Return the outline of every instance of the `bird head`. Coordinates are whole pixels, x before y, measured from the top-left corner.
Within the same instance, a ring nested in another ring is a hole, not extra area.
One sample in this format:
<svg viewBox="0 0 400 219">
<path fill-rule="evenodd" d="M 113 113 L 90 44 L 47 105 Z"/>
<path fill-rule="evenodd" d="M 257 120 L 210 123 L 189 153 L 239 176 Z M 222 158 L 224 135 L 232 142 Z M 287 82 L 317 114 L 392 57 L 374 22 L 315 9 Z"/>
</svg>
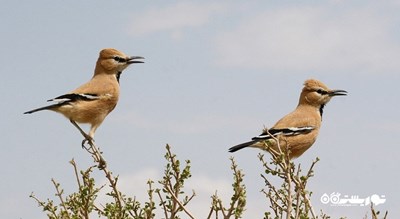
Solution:
<svg viewBox="0 0 400 219">
<path fill-rule="evenodd" d="M 104 49 L 100 51 L 99 57 L 97 62 L 95 74 L 98 72 L 104 72 L 110 74 L 119 74 L 126 68 L 131 64 L 136 63 L 145 63 L 139 59 L 144 59 L 143 57 L 139 56 L 128 56 L 125 54 L 115 49 L 109 48 L 108 49 Z"/>
<path fill-rule="evenodd" d="M 332 90 L 328 88 L 325 84 L 317 80 L 313 79 L 309 79 L 304 82 L 304 87 L 301 94 L 299 104 L 305 104 L 312 105 L 318 107 L 322 107 L 329 102 L 332 97 L 335 96 L 343 96 L 347 95 L 347 91 L 343 90 Z"/>
</svg>

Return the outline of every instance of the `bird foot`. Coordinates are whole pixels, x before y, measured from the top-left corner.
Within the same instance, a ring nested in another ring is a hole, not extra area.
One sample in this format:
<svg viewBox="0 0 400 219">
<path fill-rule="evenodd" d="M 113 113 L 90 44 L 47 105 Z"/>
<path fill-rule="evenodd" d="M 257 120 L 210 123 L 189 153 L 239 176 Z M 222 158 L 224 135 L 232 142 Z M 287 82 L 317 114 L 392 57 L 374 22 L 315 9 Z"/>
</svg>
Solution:
<svg viewBox="0 0 400 219">
<path fill-rule="evenodd" d="M 82 141 L 82 148 L 88 150 L 91 146 L 92 148 L 92 145 L 94 141 L 94 139 L 90 136 L 86 134 L 84 135 L 85 139 L 83 140 Z M 88 148 L 86 147 L 86 143 L 88 143 L 90 147 Z"/>
</svg>

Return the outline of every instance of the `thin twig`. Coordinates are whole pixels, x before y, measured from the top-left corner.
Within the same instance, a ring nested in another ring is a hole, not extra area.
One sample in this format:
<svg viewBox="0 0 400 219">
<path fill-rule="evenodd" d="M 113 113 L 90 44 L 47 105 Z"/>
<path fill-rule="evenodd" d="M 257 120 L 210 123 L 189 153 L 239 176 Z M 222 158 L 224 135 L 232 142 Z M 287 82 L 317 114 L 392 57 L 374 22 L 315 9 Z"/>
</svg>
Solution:
<svg viewBox="0 0 400 219">
<path fill-rule="evenodd" d="M 78 129 L 85 139 L 83 142 L 84 143 L 86 139 L 87 143 L 91 146 L 89 148 L 85 148 L 92 156 L 95 162 L 98 163 L 98 168 L 103 171 L 110 184 L 115 195 L 114 195 L 116 200 L 118 209 L 122 212 L 122 203 L 120 193 L 118 189 L 117 188 L 117 183 L 118 177 L 113 178 L 111 171 L 108 170 L 107 167 L 105 159 L 102 157 L 101 152 L 95 144 L 93 139 L 89 136 L 72 120 L 71 119 L 71 123 Z"/>
<path fill-rule="evenodd" d="M 295 218 L 299 218 L 300 210 L 300 201 L 301 193 L 302 189 L 299 184 L 301 183 L 299 182 L 300 178 L 301 166 L 299 163 L 297 169 L 296 177 L 293 178 L 293 180 L 297 188 L 296 197 L 296 206 Z"/>
<path fill-rule="evenodd" d="M 383 219 L 386 219 L 388 214 L 388 211 L 386 211 Z"/>
<path fill-rule="evenodd" d="M 81 188 L 81 184 L 79 176 L 79 172 L 78 172 L 76 163 L 74 159 L 73 158 L 70 162 L 71 165 L 73 166 L 75 175 L 79 188 Z"/>
<path fill-rule="evenodd" d="M 287 144 L 286 145 L 285 153 L 283 153 L 281 148 L 279 139 L 269 133 L 268 129 L 265 131 L 275 140 L 277 147 L 279 151 L 279 156 L 284 155 L 283 160 L 283 162 L 277 162 L 281 167 L 285 174 L 285 180 L 287 183 L 287 192 L 288 192 L 286 200 L 286 207 L 287 205 L 286 214 L 286 219 L 290 219 L 291 218 L 292 204 L 292 190 L 291 186 L 292 182 L 291 171 L 291 164 L 289 154 L 289 148 Z M 279 161 L 276 154 L 272 153 L 271 153 L 274 158 L 274 160 Z"/>
<path fill-rule="evenodd" d="M 165 188 L 166 188 L 171 195 L 174 200 L 190 218 L 194 219 L 195 217 L 192 216 L 192 215 L 185 207 L 178 199 L 170 188 L 166 186 Z"/>
<path fill-rule="evenodd" d="M 44 208 L 48 209 L 47 211 L 51 213 L 53 217 L 53 218 L 57 218 L 58 217 L 56 213 L 53 209 L 50 208 L 50 209 L 47 208 L 46 203 L 41 201 L 32 193 L 31 194 L 29 197 L 34 199 L 39 205 L 40 206 L 44 209 L 46 209 Z M 48 215 L 49 217 L 51 216 L 49 215 Z"/>
<path fill-rule="evenodd" d="M 195 190 L 192 190 L 192 194 L 188 199 L 187 197 L 186 201 L 184 201 L 183 205 L 186 206 L 196 195 Z"/>
<path fill-rule="evenodd" d="M 265 197 L 269 198 L 271 205 L 272 208 L 275 213 L 276 217 L 278 215 L 278 211 L 277 213 L 278 207 L 280 211 L 283 211 L 284 210 L 277 201 L 273 198 L 271 192 L 271 188 L 268 193 L 263 189 L 264 190 L 260 190 L 267 196 Z M 279 197 L 277 198 L 283 202 L 285 200 L 283 200 Z M 277 194 L 276 192 L 275 194 Z"/>
<path fill-rule="evenodd" d="M 287 195 L 287 204 L 286 202 L 287 208 L 287 212 L 286 219 L 290 219 L 291 218 L 292 204 L 292 187 L 291 189 L 292 182 L 291 177 L 292 179 L 290 172 L 290 161 L 288 161 L 287 165 L 287 169 L 284 170 L 286 174 L 287 190 L 288 194 Z M 289 158 L 286 155 L 285 160 Z"/>
<path fill-rule="evenodd" d="M 181 204 L 177 198 L 177 195 L 178 197 L 180 191 L 179 189 L 180 185 L 179 184 L 180 172 L 178 168 L 177 170 L 175 157 L 170 150 L 170 149 L 169 145 L 167 148 L 167 152 L 169 160 L 169 161 L 171 164 L 171 166 L 173 174 L 172 174 L 174 178 L 175 182 L 174 187 L 171 182 L 171 178 L 168 178 L 168 180 L 166 182 L 165 188 L 169 191 L 171 195 L 175 197 L 176 198 L 173 198 L 171 213 L 171 218 L 174 218 L 175 216 L 174 214 L 177 212 L 178 206 L 179 205 Z"/>
<path fill-rule="evenodd" d="M 215 208 L 217 204 L 218 196 L 217 197 L 217 192 L 216 190 L 215 195 L 211 196 L 212 200 L 212 204 L 209 214 L 208 213 L 207 219 L 210 219 L 214 210 L 216 211 L 216 216 L 218 219 L 218 214 L 217 216 L 218 212 L 216 208 L 215 210 Z"/>
<path fill-rule="evenodd" d="M 317 218 L 317 217 L 314 210 L 309 197 L 308 198 L 307 194 L 304 194 L 304 197 L 307 203 L 308 207 L 309 207 L 313 218 Z M 315 165 L 319 160 L 318 156 L 315 161 L 313 161 L 308 171 L 306 176 L 308 180 L 313 174 L 313 169 Z M 303 188 L 301 189 L 305 189 L 307 181 L 307 180 L 303 182 Z"/>
<path fill-rule="evenodd" d="M 164 214 L 166 219 L 168 218 L 167 209 L 167 208 L 164 201 L 162 197 L 159 189 L 157 189 L 156 192 L 158 195 L 160 199 L 161 203 L 161 204 L 163 207 Z"/>
<path fill-rule="evenodd" d="M 317 218 L 313 208 L 310 200 L 308 196 L 306 195 L 308 194 L 304 194 L 304 197 L 306 201 L 308 206 L 309 206 L 311 212 L 312 218 Z"/>
<path fill-rule="evenodd" d="M 373 207 L 373 204 L 371 204 L 371 208 L 370 206 L 372 217 L 374 219 L 378 219 L 378 216 Z"/>
<path fill-rule="evenodd" d="M 219 199 L 218 202 L 219 208 L 220 208 L 223 215 L 224 219 L 227 218 L 229 218 L 227 214 L 225 213 L 225 209 L 223 207 L 222 200 Z"/>
<path fill-rule="evenodd" d="M 264 179 L 264 180 L 269 189 L 273 191 L 279 199 L 283 201 L 285 200 L 276 189 L 268 179 L 263 175 L 260 176 Z"/>
<path fill-rule="evenodd" d="M 53 183 L 56 189 L 56 193 L 57 191 L 56 195 L 59 197 L 61 204 L 61 205 L 64 209 L 64 211 L 66 212 L 65 216 L 66 214 L 67 218 L 70 218 L 68 212 L 68 210 L 64 201 L 62 197 L 62 194 L 63 192 L 59 190 L 59 184 L 54 181 L 56 180 L 52 179 L 51 180 Z"/>
</svg>

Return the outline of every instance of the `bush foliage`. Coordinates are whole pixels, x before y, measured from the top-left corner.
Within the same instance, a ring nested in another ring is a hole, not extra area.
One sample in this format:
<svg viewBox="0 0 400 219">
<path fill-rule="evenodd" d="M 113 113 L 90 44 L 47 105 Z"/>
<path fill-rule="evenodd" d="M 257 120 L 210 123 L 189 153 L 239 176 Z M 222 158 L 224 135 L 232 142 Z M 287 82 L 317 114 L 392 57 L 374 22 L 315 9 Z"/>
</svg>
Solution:
<svg viewBox="0 0 400 219">
<path fill-rule="evenodd" d="M 93 158 L 95 164 L 84 170 L 79 171 L 75 160 L 69 161 L 73 168 L 78 190 L 71 194 L 65 194 L 60 184 L 52 179 L 55 191 L 56 201 L 48 198 L 45 202 L 41 200 L 32 193 L 30 197 L 34 199 L 46 214 L 49 219 L 82 219 L 97 218 L 120 219 L 147 219 L 164 218 L 169 219 L 196 218 L 190 211 L 187 206 L 196 196 L 195 190 L 190 194 L 186 194 L 183 190 L 186 181 L 191 177 L 190 160 L 181 161 L 172 153 L 170 145 L 166 145 L 166 152 L 164 157 L 166 161 L 163 177 L 155 183 L 152 179 L 147 182 L 148 187 L 147 192 L 148 198 L 145 202 L 141 203 L 135 199 L 124 194 L 118 189 L 118 177 L 113 176 L 112 172 L 107 168 L 107 164 L 100 151 L 92 141 L 88 141 L 89 146 L 85 148 Z M 265 187 L 262 191 L 266 198 L 269 207 L 260 218 L 269 219 L 276 219 L 280 218 L 293 219 L 321 218 L 326 219 L 331 218 L 321 211 L 317 214 L 313 208 L 310 199 L 312 192 L 307 189 L 307 182 L 314 174 L 313 169 L 319 159 L 315 160 L 303 176 L 300 164 L 296 165 L 288 159 L 287 150 L 275 151 L 265 146 L 270 155 L 268 161 L 262 153 L 258 157 L 264 169 L 261 178 L 265 183 Z M 228 204 L 222 202 L 216 193 L 211 195 L 210 208 L 207 219 L 215 218 L 230 219 L 242 218 L 246 208 L 246 188 L 243 182 L 244 172 L 238 168 L 234 158 L 230 158 L 231 162 L 231 169 L 233 174 L 232 195 Z M 91 173 L 97 169 L 103 172 L 107 182 L 107 186 L 111 187 L 111 192 L 105 194 L 111 198 L 110 202 L 103 204 L 96 203 L 96 199 L 105 185 L 98 186 Z M 379 215 L 371 205 L 371 219 L 378 219 Z M 271 182 L 271 178 L 278 178 L 280 183 L 275 185 Z M 161 209 L 162 214 L 156 215 L 156 208 Z M 386 212 L 383 218 L 388 217 Z"/>
</svg>

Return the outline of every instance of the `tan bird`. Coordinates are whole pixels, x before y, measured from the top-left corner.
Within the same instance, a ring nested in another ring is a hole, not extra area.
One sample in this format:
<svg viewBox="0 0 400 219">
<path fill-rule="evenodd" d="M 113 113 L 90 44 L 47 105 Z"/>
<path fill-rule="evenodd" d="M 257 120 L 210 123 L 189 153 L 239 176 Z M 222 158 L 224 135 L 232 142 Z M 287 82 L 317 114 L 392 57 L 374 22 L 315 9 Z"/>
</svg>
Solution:
<svg viewBox="0 0 400 219">
<path fill-rule="evenodd" d="M 56 102 L 54 104 L 25 112 L 24 114 L 30 114 L 38 111 L 47 110 L 51 110 L 62 114 L 70 120 L 72 124 L 77 127 L 87 140 L 93 140 L 96 129 L 99 127 L 105 118 L 115 107 L 119 98 L 119 81 L 122 71 L 131 64 L 144 62 L 139 60 L 144 58 L 143 57 L 137 56 L 128 56 L 115 49 L 109 48 L 101 50 L 96 65 L 93 77 L 90 81 L 82 85 L 76 89 L 68 93 L 49 100 L 47 101 Z M 76 123 L 89 123 L 91 126 L 89 134 L 86 134 Z"/>
<path fill-rule="evenodd" d="M 300 95 L 299 102 L 295 110 L 282 118 L 270 129 L 265 129 L 261 135 L 254 137 L 251 141 L 240 144 L 230 148 L 228 152 L 234 152 L 246 147 L 251 147 L 265 149 L 266 145 L 267 145 L 276 151 L 279 151 L 278 145 L 275 139 L 279 141 L 280 148 L 283 152 L 287 147 L 289 150 L 289 158 L 292 159 L 300 156 L 313 145 L 317 138 L 321 125 L 323 111 L 324 107 L 330 100 L 334 96 L 340 96 L 347 95 L 346 90 L 331 90 L 326 85 L 319 81 L 314 79 L 305 80 L 304 87 Z"/>
</svg>

